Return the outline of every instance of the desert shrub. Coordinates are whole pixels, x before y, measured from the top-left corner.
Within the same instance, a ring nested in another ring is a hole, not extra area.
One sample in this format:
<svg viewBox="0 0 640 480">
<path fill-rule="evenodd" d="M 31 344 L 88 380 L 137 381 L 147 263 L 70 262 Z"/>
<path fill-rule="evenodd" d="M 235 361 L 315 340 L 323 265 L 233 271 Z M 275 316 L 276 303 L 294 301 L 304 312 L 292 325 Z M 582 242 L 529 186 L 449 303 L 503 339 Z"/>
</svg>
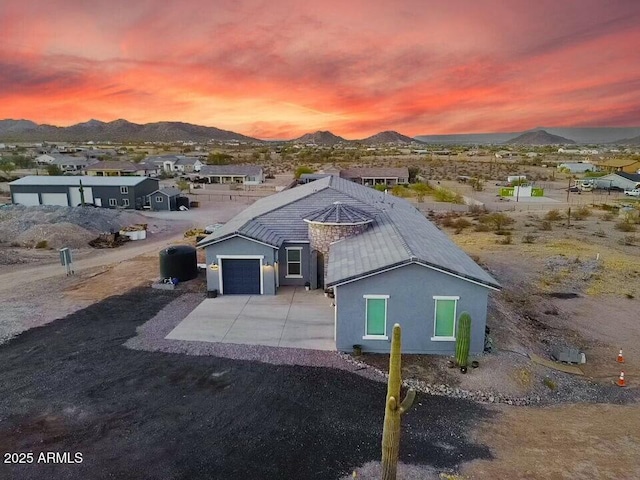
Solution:
<svg viewBox="0 0 640 480">
<path fill-rule="evenodd" d="M 522 242 L 525 243 L 530 244 L 534 243 L 537 238 L 537 237 L 532 234 L 527 234 L 523 236 Z"/>
<path fill-rule="evenodd" d="M 563 216 L 562 215 L 559 210 L 555 209 L 548 211 L 544 218 L 549 221 L 556 221 L 561 220 Z"/>
<path fill-rule="evenodd" d="M 480 217 L 480 222 L 488 225 L 492 227 L 496 231 L 502 231 L 506 226 L 514 223 L 513 219 L 504 213 L 500 212 L 494 212 Z"/>
<path fill-rule="evenodd" d="M 469 207 L 469 214 L 473 216 L 480 216 L 480 215 L 488 213 L 486 207 L 483 205 L 472 205 L 470 206 Z"/>
<path fill-rule="evenodd" d="M 512 244 L 512 237 L 509 231 L 507 234 L 502 236 L 503 237 L 496 242 L 499 244 L 504 245 L 508 245 Z"/>
<path fill-rule="evenodd" d="M 474 230 L 478 232 L 487 232 L 491 231 L 491 227 L 487 224 L 483 223 L 479 223 L 475 225 Z"/>
<path fill-rule="evenodd" d="M 625 232 L 635 232 L 636 230 L 636 226 L 631 223 L 625 221 L 621 221 L 617 223 L 616 222 L 615 228 L 620 231 Z"/>
<path fill-rule="evenodd" d="M 625 235 L 621 240 L 620 242 L 622 245 L 631 246 L 635 245 L 637 240 L 635 236 L 636 235 Z"/>
<path fill-rule="evenodd" d="M 540 228 L 540 230 L 545 231 L 551 231 L 552 229 L 552 225 L 550 221 L 549 220 L 545 220 L 541 223 Z"/>
<path fill-rule="evenodd" d="M 601 218 L 605 221 L 610 221 L 614 219 L 614 215 L 612 213 L 608 212 L 604 214 L 603 214 Z"/>
<path fill-rule="evenodd" d="M 576 220 L 583 220 L 590 216 L 592 214 L 591 213 L 590 209 L 586 206 L 581 206 L 572 212 L 572 217 Z"/>
<path fill-rule="evenodd" d="M 48 248 L 48 241 L 46 240 L 40 240 L 35 244 L 35 248 L 38 249 L 44 249 Z"/>
<path fill-rule="evenodd" d="M 454 221 L 453 221 L 451 227 L 455 228 L 455 232 L 456 234 L 460 234 L 464 229 L 469 227 L 472 225 L 470 221 L 464 218 L 459 218 Z"/>
<path fill-rule="evenodd" d="M 433 194 L 434 199 L 439 202 L 443 202 L 459 204 L 464 204 L 464 201 L 461 195 L 459 194 L 443 188 L 436 188 Z"/>
<path fill-rule="evenodd" d="M 602 229 L 600 229 L 595 232 L 594 231 L 594 236 L 600 237 L 601 238 L 605 238 L 607 236 L 604 230 Z"/>
<path fill-rule="evenodd" d="M 545 379 L 544 377 L 543 383 L 546 387 L 553 391 L 557 390 L 557 383 L 553 380 L 547 377 Z"/>
</svg>

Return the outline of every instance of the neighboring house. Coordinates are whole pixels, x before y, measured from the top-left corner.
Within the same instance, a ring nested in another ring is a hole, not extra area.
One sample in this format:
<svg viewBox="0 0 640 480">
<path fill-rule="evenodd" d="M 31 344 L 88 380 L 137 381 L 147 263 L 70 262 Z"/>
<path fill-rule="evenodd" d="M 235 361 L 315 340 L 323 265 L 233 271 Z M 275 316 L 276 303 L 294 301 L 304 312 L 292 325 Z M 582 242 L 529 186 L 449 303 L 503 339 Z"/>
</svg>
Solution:
<svg viewBox="0 0 640 480">
<path fill-rule="evenodd" d="M 46 154 L 41 154 L 36 157 L 35 158 L 35 163 L 38 165 L 49 165 L 53 163 L 53 161 L 57 158 L 53 155 L 55 154 L 44 153 Z"/>
<path fill-rule="evenodd" d="M 612 187 L 621 190 L 628 190 L 637 188 L 640 184 L 640 174 L 633 174 L 622 172 L 617 172 L 593 179 L 595 184 L 599 188 L 608 189 Z"/>
<path fill-rule="evenodd" d="M 370 352 L 388 352 L 391 329 L 395 322 L 403 326 L 403 351 L 407 353 L 437 353 L 450 354 L 454 352 L 457 320 L 462 311 L 468 311 L 473 319 L 471 349 L 475 354 L 483 351 L 489 291 L 500 289 L 498 283 L 412 205 L 406 201 L 331 175 L 259 200 L 197 244 L 206 251 L 208 291 L 216 290 L 221 294 L 276 294 L 280 286 L 291 285 L 330 289 L 335 294 L 335 333 L 337 350 L 351 351 L 355 344 Z"/>
<path fill-rule="evenodd" d="M 178 209 L 178 199 L 180 196 L 180 190 L 176 188 L 164 188 L 155 191 L 150 194 L 148 203 L 153 211 L 173 211 Z"/>
<path fill-rule="evenodd" d="M 60 155 L 56 155 L 52 163 L 50 164 L 58 166 L 63 172 L 79 172 L 88 166 L 93 162 L 85 158 L 75 157 Z"/>
<path fill-rule="evenodd" d="M 88 166 L 85 170 L 86 174 L 90 176 L 100 176 L 104 177 L 117 176 L 134 176 L 138 175 L 143 176 L 147 176 L 145 167 L 128 161 L 99 161 Z"/>
<path fill-rule="evenodd" d="M 144 176 L 155 177 L 159 176 L 163 170 L 161 165 L 158 165 L 151 162 L 143 161 L 137 164 L 140 171 L 144 171 Z"/>
<path fill-rule="evenodd" d="M 599 169 L 610 173 L 617 172 L 622 172 L 634 174 L 640 173 L 640 160 L 634 159 L 608 159 L 610 160 L 600 161 L 596 163 L 596 164 Z"/>
<path fill-rule="evenodd" d="M 207 178 L 209 183 L 218 184 L 233 184 L 256 185 L 264 183 L 264 173 L 261 166 L 253 165 L 203 165 L 198 175 L 201 178 Z"/>
<path fill-rule="evenodd" d="M 149 194 L 159 189 L 159 180 L 137 176 L 106 177 L 72 176 L 27 176 L 9 183 L 10 190 L 13 203 L 27 206 L 46 205 L 77 206 L 81 204 L 83 195 L 85 204 L 93 204 L 100 207 L 113 208 L 130 208 L 141 209 L 146 204 Z"/>
<path fill-rule="evenodd" d="M 151 164 L 155 165 L 160 168 L 160 171 L 164 171 L 166 173 L 172 173 L 176 171 L 174 167 L 180 158 L 179 156 L 173 155 L 163 155 L 161 156 L 154 156 L 148 157 L 142 161 L 146 164 Z"/>
<path fill-rule="evenodd" d="M 588 163 L 577 162 L 575 163 L 562 163 L 557 166 L 557 170 L 568 170 L 569 173 L 583 173 L 593 171 L 595 171 L 596 167 L 594 164 Z"/>
<path fill-rule="evenodd" d="M 340 171 L 340 177 L 367 186 L 383 185 L 390 186 L 409 183 L 409 174 L 407 166 L 398 168 L 353 168 Z"/>
<path fill-rule="evenodd" d="M 197 158 L 183 156 L 179 156 L 176 161 L 173 165 L 174 172 L 183 173 L 188 173 L 199 172 L 205 164 Z"/>
<path fill-rule="evenodd" d="M 305 184 L 323 178 L 330 176 L 339 175 L 339 173 L 304 173 L 306 174 L 301 174 L 299 178 L 299 183 Z"/>
</svg>

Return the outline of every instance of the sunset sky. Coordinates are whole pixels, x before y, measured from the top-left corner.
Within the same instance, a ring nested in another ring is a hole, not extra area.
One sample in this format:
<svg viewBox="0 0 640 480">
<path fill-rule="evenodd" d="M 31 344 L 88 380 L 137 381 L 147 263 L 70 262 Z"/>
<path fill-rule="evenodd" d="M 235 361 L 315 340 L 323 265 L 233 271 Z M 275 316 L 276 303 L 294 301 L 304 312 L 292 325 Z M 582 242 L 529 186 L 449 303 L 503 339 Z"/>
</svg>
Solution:
<svg viewBox="0 0 640 480">
<path fill-rule="evenodd" d="M 425 134 L 518 131 L 541 126 L 640 126 L 640 0 L 445 0 L 342 0 L 338 1 L 254 0 L 0 0 L 0 118 L 19 118 L 65 126 L 94 118 L 105 121 L 123 118 L 138 123 L 173 120 L 213 126 L 260 138 L 289 138 L 324 128 L 350 139 L 363 137 L 385 130 L 396 130 L 410 136 Z"/>
</svg>

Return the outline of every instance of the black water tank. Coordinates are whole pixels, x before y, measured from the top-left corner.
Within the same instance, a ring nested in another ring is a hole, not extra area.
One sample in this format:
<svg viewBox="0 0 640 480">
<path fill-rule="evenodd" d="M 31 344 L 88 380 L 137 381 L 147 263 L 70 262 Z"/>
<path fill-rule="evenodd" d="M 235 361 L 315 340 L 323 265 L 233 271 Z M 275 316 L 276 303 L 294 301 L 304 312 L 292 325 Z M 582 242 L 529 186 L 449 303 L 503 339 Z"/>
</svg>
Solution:
<svg viewBox="0 0 640 480">
<path fill-rule="evenodd" d="M 186 245 L 177 245 L 163 249 L 160 253 L 160 272 L 161 278 L 176 278 L 181 282 L 196 278 L 198 274 L 196 248 Z"/>
</svg>

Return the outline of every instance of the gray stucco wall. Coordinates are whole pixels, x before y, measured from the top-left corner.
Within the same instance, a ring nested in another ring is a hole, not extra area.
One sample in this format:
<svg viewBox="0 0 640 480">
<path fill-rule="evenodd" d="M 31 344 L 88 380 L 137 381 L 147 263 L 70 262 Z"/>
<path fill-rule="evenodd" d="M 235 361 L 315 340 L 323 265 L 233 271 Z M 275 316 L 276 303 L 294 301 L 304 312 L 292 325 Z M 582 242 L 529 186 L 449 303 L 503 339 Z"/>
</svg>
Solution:
<svg viewBox="0 0 640 480">
<path fill-rule="evenodd" d="M 310 281 L 309 277 L 310 275 L 310 263 L 311 259 L 309 243 L 284 243 L 278 251 L 279 275 L 279 281 L 280 285 L 295 286 L 304 286 L 305 282 Z M 301 256 L 301 266 L 302 278 L 286 278 L 287 269 L 286 252 L 286 247 L 302 247 Z"/>
<path fill-rule="evenodd" d="M 416 264 L 411 264 L 406 266 L 340 286 L 335 289 L 337 310 L 337 335 L 336 346 L 339 351 L 352 351 L 354 345 L 362 345 L 363 351 L 383 353 L 389 352 L 390 342 L 386 340 L 363 340 L 365 328 L 365 294 L 389 295 L 387 302 L 387 335 L 390 339 L 393 324 L 398 323 L 402 326 L 402 353 L 452 354 L 455 350 L 455 341 L 433 341 L 435 306 L 433 296 L 459 296 L 456 314 L 457 318 L 464 310 L 470 313 L 472 320 L 472 330 L 471 353 L 479 353 L 483 352 L 487 309 L 488 289 Z"/>
<path fill-rule="evenodd" d="M 263 291 L 265 295 L 275 295 L 276 291 L 276 283 L 274 263 L 276 260 L 276 250 L 268 246 L 239 237 L 233 237 L 221 242 L 205 247 L 206 260 L 207 266 L 207 290 L 210 291 L 216 290 L 220 291 L 219 280 L 219 269 L 213 270 L 209 267 L 214 263 L 218 264 L 217 255 L 260 255 L 264 256 L 263 263 L 268 262 L 270 266 L 264 267 L 262 272 L 263 278 Z"/>
</svg>

